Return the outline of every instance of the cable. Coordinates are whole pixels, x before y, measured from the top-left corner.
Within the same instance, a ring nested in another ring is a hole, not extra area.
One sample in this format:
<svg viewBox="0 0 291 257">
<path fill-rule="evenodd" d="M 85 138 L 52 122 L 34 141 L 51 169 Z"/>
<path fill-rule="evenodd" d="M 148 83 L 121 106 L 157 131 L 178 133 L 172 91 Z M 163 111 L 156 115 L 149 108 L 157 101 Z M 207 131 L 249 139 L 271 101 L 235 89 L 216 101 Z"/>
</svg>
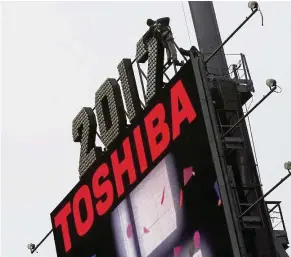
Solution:
<svg viewBox="0 0 291 257">
<path fill-rule="evenodd" d="M 182 0 L 181 2 L 183 11 L 186 25 L 188 35 L 189 39 L 190 46 L 191 44 L 192 46 L 190 35 L 187 21 L 184 7 L 183 2 Z"/>
<path fill-rule="evenodd" d="M 280 222 L 276 225 L 273 227 L 273 230 L 279 225 L 283 222 L 282 221 L 281 219 Z M 278 219 L 279 219 L 279 218 L 278 217 Z"/>
<path fill-rule="evenodd" d="M 264 26 L 263 23 L 264 25 L 263 21 L 264 23 L 263 16 L 263 15 L 260 9 L 260 8 L 259 6 L 258 11 L 259 11 L 261 16 L 262 26 Z"/>
<path fill-rule="evenodd" d="M 255 147 L 253 135 L 251 125 L 250 118 L 251 117 L 247 116 L 247 121 L 249 126 L 249 130 L 251 139 L 251 143 L 253 147 L 255 161 L 256 163 L 258 174 L 260 184 L 262 184 L 261 179 L 259 167 L 257 156 L 256 150 Z M 245 106 L 246 112 L 248 112 L 248 108 L 249 107 Z M 252 98 L 253 100 L 253 97 Z"/>
<path fill-rule="evenodd" d="M 279 91 L 274 91 L 274 92 L 279 94 L 280 93 L 283 91 L 281 87 L 280 86 L 276 86 L 281 90 Z"/>
</svg>

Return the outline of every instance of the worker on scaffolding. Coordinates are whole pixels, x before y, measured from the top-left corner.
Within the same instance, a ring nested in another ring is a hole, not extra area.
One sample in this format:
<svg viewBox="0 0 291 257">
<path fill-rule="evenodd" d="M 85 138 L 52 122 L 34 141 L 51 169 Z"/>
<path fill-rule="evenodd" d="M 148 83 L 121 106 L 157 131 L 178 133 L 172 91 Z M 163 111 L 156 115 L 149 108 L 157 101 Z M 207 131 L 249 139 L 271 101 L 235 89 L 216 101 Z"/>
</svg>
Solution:
<svg viewBox="0 0 291 257">
<path fill-rule="evenodd" d="M 167 56 L 167 61 L 169 64 L 172 62 L 177 66 L 182 66 L 184 62 L 179 62 L 177 58 L 176 44 L 175 44 L 173 36 L 171 29 L 169 25 L 170 21 L 170 18 L 166 17 L 159 19 L 155 21 L 151 19 L 147 19 L 147 24 L 150 28 L 144 36 L 144 41 L 148 40 L 150 36 L 157 36 L 157 37 L 161 42 L 166 50 Z"/>
</svg>

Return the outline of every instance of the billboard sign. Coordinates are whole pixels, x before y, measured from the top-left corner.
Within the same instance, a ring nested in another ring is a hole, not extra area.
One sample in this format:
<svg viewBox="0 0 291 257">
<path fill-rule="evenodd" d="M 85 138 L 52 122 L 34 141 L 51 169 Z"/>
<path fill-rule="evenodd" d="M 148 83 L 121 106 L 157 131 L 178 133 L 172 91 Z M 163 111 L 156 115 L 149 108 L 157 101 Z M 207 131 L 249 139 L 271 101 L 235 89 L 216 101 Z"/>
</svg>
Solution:
<svg viewBox="0 0 291 257">
<path fill-rule="evenodd" d="M 79 168 L 81 179 L 51 214 L 56 248 L 58 257 L 80 257 L 107 256 L 126 257 L 197 256 L 232 256 L 228 232 L 212 159 L 191 59 L 185 64 L 166 86 L 162 83 L 163 57 L 163 48 L 154 37 L 147 42 L 140 40 L 137 46 L 137 62 L 148 60 L 148 83 L 145 108 L 141 107 L 130 59 L 124 59 L 118 67 L 127 113 L 125 112 L 118 82 L 114 79 L 107 79 L 95 95 L 96 114 L 102 141 L 106 147 L 105 151 L 95 145 L 97 123 L 93 109 L 87 107 L 82 109 L 73 122 L 73 140 L 81 143 L 80 163 Z M 126 114 L 131 124 L 127 125 Z"/>
</svg>

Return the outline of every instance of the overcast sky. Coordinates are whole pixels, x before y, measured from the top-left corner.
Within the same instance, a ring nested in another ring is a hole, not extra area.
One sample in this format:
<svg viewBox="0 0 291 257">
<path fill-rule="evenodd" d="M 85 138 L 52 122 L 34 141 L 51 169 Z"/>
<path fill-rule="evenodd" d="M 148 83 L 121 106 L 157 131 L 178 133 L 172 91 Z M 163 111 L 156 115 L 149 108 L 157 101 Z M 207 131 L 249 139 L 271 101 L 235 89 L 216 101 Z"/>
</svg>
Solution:
<svg viewBox="0 0 291 257">
<path fill-rule="evenodd" d="M 169 15 L 177 44 L 186 48 L 197 44 L 188 4 L 184 1 L 185 18 L 181 2 L 23 2 L 13 3 L 2 4 L 2 82 L 2 159 L 1 168 L 2 182 L 1 186 L 2 200 L 2 257 L 26 257 L 31 256 L 26 247 L 29 242 L 38 243 L 51 228 L 50 213 L 78 181 L 79 144 L 73 142 L 71 128 L 73 119 L 83 106 L 93 106 L 95 93 L 99 86 L 109 77 L 117 77 L 117 66 L 122 58 L 134 58 L 136 43 L 146 30 L 145 20 L 150 17 L 154 19 Z M 254 98 L 254 103 L 269 91 L 264 82 L 269 78 L 275 78 L 283 89 L 282 94 L 274 94 L 261 105 L 251 116 L 252 127 L 264 191 L 270 188 L 286 174 L 282 164 L 291 158 L 291 72 L 290 67 L 291 47 L 291 16 L 291 2 L 260 2 L 264 18 L 264 27 L 258 12 L 225 47 L 225 53 L 245 53 L 256 91 Z M 243 20 L 250 12 L 246 2 L 214 2 L 222 39 L 226 38 Z M 291 184 L 290 179 L 266 199 L 271 200 L 281 200 L 288 231 L 291 233 L 291 206 L 290 202 Z M 39 248 L 39 257 L 56 257 L 53 235 Z M 187 32 L 186 20 L 188 25 L 190 40 Z"/>
</svg>

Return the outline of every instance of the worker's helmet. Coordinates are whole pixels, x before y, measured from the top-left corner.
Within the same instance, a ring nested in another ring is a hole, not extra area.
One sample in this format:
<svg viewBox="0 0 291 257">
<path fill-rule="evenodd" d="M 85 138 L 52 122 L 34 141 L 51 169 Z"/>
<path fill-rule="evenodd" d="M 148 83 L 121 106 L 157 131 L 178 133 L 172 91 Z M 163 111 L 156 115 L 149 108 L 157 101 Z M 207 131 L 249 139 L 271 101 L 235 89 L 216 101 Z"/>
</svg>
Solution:
<svg viewBox="0 0 291 257">
<path fill-rule="evenodd" d="M 147 25 L 150 26 L 154 24 L 154 21 L 152 19 L 148 19 L 147 21 Z"/>
</svg>

